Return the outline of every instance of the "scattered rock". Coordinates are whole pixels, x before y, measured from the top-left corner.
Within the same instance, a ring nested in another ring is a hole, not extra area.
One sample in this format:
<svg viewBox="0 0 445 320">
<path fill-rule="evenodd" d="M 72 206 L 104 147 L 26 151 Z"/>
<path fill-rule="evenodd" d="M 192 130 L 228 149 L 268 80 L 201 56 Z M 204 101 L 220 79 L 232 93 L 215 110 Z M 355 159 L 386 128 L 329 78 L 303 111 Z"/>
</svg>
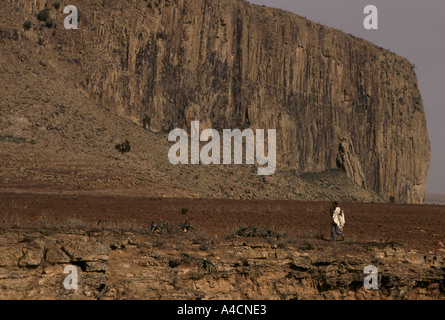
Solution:
<svg viewBox="0 0 445 320">
<path fill-rule="evenodd" d="M 107 264 L 104 262 L 86 262 L 86 266 L 85 271 L 88 272 L 106 272 L 108 269 Z"/>
<path fill-rule="evenodd" d="M 23 256 L 19 258 L 18 262 L 18 266 L 21 267 L 35 267 L 39 266 L 42 260 L 43 256 L 43 251 L 41 250 L 36 250 L 26 249 L 27 248 L 23 249 Z"/>
<path fill-rule="evenodd" d="M 17 266 L 18 260 L 23 254 L 22 251 L 21 247 L 15 246 L 11 246 L 3 247 L 3 245 L 1 249 L 2 251 L 0 255 L 0 267 L 10 267 Z"/>
<path fill-rule="evenodd" d="M 46 261 L 50 263 L 57 264 L 61 264 L 70 262 L 70 257 L 63 251 L 58 247 L 54 246 L 52 246 L 47 249 L 45 257 Z"/>
<path fill-rule="evenodd" d="M 104 244 L 97 242 L 92 243 L 74 244 L 68 244 L 63 246 L 62 250 L 70 257 L 71 261 L 84 261 L 88 262 L 101 261 L 106 261 L 109 259 L 109 255 L 111 251 L 110 247 Z"/>
</svg>

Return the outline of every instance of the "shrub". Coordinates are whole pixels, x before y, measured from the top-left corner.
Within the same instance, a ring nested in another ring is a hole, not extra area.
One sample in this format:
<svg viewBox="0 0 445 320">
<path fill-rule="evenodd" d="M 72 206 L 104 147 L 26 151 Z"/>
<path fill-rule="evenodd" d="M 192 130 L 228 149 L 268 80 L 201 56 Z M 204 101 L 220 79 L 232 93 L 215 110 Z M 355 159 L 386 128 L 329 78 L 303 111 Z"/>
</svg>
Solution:
<svg viewBox="0 0 445 320">
<path fill-rule="evenodd" d="M 45 41 L 43 38 L 39 38 L 38 41 L 39 45 L 42 45 L 40 46 L 44 45 Z"/>
<path fill-rule="evenodd" d="M 15 214 L 10 214 L 7 212 L 6 214 L 2 216 L 1 224 L 3 224 L 7 227 L 12 228 L 18 228 L 22 225 L 21 224 L 20 216 L 14 213 Z"/>
<path fill-rule="evenodd" d="M 38 13 L 37 18 L 40 21 L 46 21 L 49 17 L 50 11 L 48 9 L 44 9 L 42 10 Z"/>
<path fill-rule="evenodd" d="M 55 20 L 52 18 L 48 18 L 46 21 L 46 27 L 51 28 L 54 26 L 55 26 Z"/>
<path fill-rule="evenodd" d="M 244 226 L 239 227 L 237 230 L 235 230 L 234 234 L 238 236 L 246 236 L 246 233 L 248 229 L 248 227 Z"/>
<path fill-rule="evenodd" d="M 263 231 L 262 235 L 263 237 L 268 238 L 276 238 L 278 240 L 282 238 L 286 238 L 287 235 L 283 233 L 277 232 L 272 229 L 267 228 Z"/>
<path fill-rule="evenodd" d="M 204 270 L 210 273 L 211 273 L 216 270 L 216 266 L 208 259 L 200 259 L 198 263 L 197 264 L 199 268 Z"/>
<path fill-rule="evenodd" d="M 78 229 L 76 230 L 84 229 L 87 227 L 87 223 L 83 220 L 77 217 L 68 217 L 63 224 L 63 228 L 64 227 L 68 229 Z"/>
<path fill-rule="evenodd" d="M 156 36 L 158 39 L 165 40 L 167 38 L 165 32 L 163 31 L 158 31 L 156 34 Z"/>
<path fill-rule="evenodd" d="M 60 2 L 55 2 L 53 5 L 54 8 L 58 10 L 59 9 L 61 5 Z"/>
<path fill-rule="evenodd" d="M 171 226 L 168 222 L 164 222 L 156 223 L 152 222 L 150 228 L 150 232 L 153 233 L 159 233 L 163 234 L 167 233 L 168 234 L 172 233 L 173 230 Z"/>
<path fill-rule="evenodd" d="M 131 149 L 131 148 L 130 144 L 128 140 L 125 140 L 125 142 L 121 144 L 117 144 L 115 147 L 118 151 L 122 153 L 126 153 L 130 151 Z"/>
<path fill-rule="evenodd" d="M 47 213 L 45 213 L 40 216 L 39 219 L 39 223 L 42 229 L 52 229 L 56 228 L 56 224 L 55 223 L 54 218 L 50 217 Z"/>
<path fill-rule="evenodd" d="M 188 224 L 188 221 L 185 221 L 184 223 L 180 225 L 179 230 L 185 232 L 190 231 L 194 228 L 192 227 Z"/>
<path fill-rule="evenodd" d="M 258 227 L 254 226 L 250 228 L 249 228 L 246 233 L 246 237 L 259 237 L 260 235 L 260 229 Z"/>
<path fill-rule="evenodd" d="M 30 29 L 32 26 L 32 22 L 30 20 L 26 20 L 23 25 L 23 28 L 26 30 L 30 30 Z"/>
<path fill-rule="evenodd" d="M 274 238 L 278 239 L 286 237 L 286 235 L 284 234 L 279 233 L 269 228 L 267 228 L 263 230 L 260 228 L 256 226 L 251 227 L 241 226 L 241 227 L 234 231 L 233 235 L 237 236 L 246 237 L 253 237 L 270 238 Z"/>
<path fill-rule="evenodd" d="M 314 238 L 320 240 L 324 240 L 324 235 L 321 233 L 316 233 L 314 236 Z"/>
</svg>

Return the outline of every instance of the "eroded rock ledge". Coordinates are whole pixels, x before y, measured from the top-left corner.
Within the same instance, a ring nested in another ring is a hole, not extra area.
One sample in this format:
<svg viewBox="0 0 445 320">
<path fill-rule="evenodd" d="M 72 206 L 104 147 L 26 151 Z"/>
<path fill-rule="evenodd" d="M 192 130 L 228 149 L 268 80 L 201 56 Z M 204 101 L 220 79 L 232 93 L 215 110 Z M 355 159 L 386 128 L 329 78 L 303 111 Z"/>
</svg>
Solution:
<svg viewBox="0 0 445 320">
<path fill-rule="evenodd" d="M 319 241 L 308 237 L 299 241 L 284 241 L 277 238 L 262 239 L 233 236 L 222 238 L 212 238 L 198 232 L 185 232 L 169 235 L 150 233 L 112 232 L 98 229 L 87 231 L 29 231 L 18 230 L 4 231 L 0 236 L 0 299 L 441 299 L 445 298 L 445 287 L 444 278 L 445 262 L 443 254 L 425 253 L 405 248 L 391 242 L 371 242 L 367 243 L 341 242 L 335 243 Z M 363 288 L 363 268 L 371 264 L 378 268 L 379 290 L 367 290 Z M 76 266 L 80 277 L 78 290 L 65 290 L 62 284 L 65 277 L 64 267 L 70 264 Z"/>
</svg>

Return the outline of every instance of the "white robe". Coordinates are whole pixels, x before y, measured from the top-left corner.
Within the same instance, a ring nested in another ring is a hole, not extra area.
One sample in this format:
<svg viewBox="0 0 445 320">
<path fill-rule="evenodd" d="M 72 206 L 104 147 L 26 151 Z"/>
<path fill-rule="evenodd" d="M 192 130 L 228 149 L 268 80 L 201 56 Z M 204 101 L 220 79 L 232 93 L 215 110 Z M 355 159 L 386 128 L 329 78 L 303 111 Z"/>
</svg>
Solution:
<svg viewBox="0 0 445 320">
<path fill-rule="evenodd" d="M 332 217 L 335 224 L 337 224 L 340 228 L 341 230 L 344 226 L 345 222 L 345 218 L 344 211 L 339 207 L 337 207 L 334 212 Z"/>
</svg>

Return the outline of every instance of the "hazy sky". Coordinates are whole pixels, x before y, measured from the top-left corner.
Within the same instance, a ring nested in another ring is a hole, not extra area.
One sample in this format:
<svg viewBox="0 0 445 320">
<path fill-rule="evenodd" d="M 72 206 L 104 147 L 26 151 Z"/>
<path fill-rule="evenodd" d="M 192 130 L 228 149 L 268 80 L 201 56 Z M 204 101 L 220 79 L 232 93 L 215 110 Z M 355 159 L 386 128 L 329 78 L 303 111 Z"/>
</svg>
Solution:
<svg viewBox="0 0 445 320">
<path fill-rule="evenodd" d="M 445 65 L 445 0 L 297 0 L 249 0 L 251 3 L 288 10 L 311 20 L 343 31 L 365 39 L 406 58 L 416 65 L 416 72 L 425 108 L 428 129 L 431 146 L 431 158 L 427 189 L 427 193 L 438 193 L 445 194 Z M 366 30 L 363 25 L 363 21 L 367 15 L 362 12 L 367 5 L 375 5 L 378 10 L 378 30 Z"/>
</svg>

